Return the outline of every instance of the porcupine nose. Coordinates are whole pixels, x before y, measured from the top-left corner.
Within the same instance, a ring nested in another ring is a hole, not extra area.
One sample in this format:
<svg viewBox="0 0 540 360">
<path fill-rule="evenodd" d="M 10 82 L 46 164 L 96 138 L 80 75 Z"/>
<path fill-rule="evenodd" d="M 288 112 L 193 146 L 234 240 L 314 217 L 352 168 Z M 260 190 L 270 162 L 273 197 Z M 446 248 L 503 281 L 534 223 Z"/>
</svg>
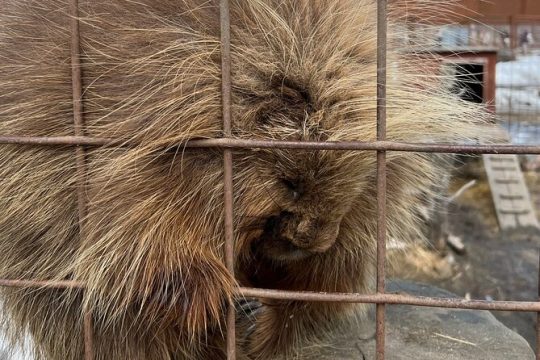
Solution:
<svg viewBox="0 0 540 360">
<path fill-rule="evenodd" d="M 314 242 L 317 235 L 317 231 L 318 225 L 316 219 L 307 217 L 304 217 L 299 220 L 292 238 L 297 246 L 304 248 L 310 246 Z"/>
<path fill-rule="evenodd" d="M 290 213 L 282 219 L 286 220 L 282 222 L 281 233 L 282 238 L 287 240 L 297 247 L 315 252 L 322 252 L 327 250 L 334 243 L 339 231 L 339 222 L 332 222 L 330 223 L 321 221 L 319 218 L 307 215 L 301 216 L 295 216 Z"/>
</svg>

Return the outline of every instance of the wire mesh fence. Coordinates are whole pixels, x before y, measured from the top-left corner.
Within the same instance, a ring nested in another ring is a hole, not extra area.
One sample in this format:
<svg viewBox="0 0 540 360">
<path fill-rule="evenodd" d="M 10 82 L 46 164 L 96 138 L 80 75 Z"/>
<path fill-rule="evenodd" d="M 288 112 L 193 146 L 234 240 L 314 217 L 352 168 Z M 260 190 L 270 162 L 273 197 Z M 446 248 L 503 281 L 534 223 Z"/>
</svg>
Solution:
<svg viewBox="0 0 540 360">
<path fill-rule="evenodd" d="M 187 147 L 223 149 L 225 222 L 226 266 L 230 272 L 234 273 L 234 260 L 233 157 L 232 148 L 278 148 L 313 150 L 368 150 L 377 152 L 377 285 L 375 294 L 302 292 L 238 287 L 237 292 L 239 296 L 318 302 L 376 303 L 376 355 L 378 360 L 385 359 L 385 306 L 398 304 L 463 309 L 520 311 L 537 312 L 540 325 L 540 301 L 491 301 L 426 297 L 389 293 L 385 292 L 386 224 L 386 155 L 388 151 L 458 153 L 479 154 L 483 153 L 540 154 L 540 145 L 510 145 L 504 144 L 488 145 L 431 144 L 391 142 L 386 140 L 386 64 L 387 0 L 378 0 L 377 27 L 378 44 L 377 51 L 377 140 L 370 142 L 313 142 L 262 140 L 239 140 L 231 137 L 231 60 L 229 0 L 220 0 L 222 81 L 223 138 L 191 141 L 180 145 Z M 0 144 L 20 144 L 46 146 L 74 146 L 78 175 L 78 212 L 81 237 L 84 237 L 86 207 L 84 174 L 86 170 L 84 148 L 89 147 L 100 147 L 137 146 L 112 139 L 93 138 L 84 136 L 78 5 L 78 0 L 71 0 L 71 51 L 74 129 L 74 136 L 52 137 L 0 136 Z M 37 279 L 0 279 L 0 286 L 19 287 L 84 288 L 84 284 L 74 281 L 53 282 Z M 227 334 L 227 357 L 232 360 L 236 358 L 235 308 L 232 303 L 228 305 L 226 326 Z M 91 314 L 86 314 L 84 323 L 85 359 L 90 360 L 95 357 Z M 537 337 L 540 338 L 540 327 L 537 325 Z M 540 360 L 540 351 L 536 349 L 536 357 Z"/>
</svg>

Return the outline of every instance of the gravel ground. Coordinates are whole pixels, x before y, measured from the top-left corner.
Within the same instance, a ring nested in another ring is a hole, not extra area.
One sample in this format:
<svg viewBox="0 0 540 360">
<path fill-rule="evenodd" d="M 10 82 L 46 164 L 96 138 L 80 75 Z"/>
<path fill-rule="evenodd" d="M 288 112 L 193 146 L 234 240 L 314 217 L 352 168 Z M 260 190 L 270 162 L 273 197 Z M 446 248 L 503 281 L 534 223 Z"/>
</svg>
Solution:
<svg viewBox="0 0 540 360">
<path fill-rule="evenodd" d="M 463 166 L 454 181 L 450 193 L 472 179 L 477 179 L 477 184 L 463 195 L 456 204 L 452 205 L 449 210 L 449 226 L 451 233 L 460 237 L 465 245 L 467 251 L 461 255 L 455 253 L 448 249 L 442 253 L 422 249 L 413 254 L 406 254 L 405 257 L 411 259 L 404 268 L 395 270 L 397 275 L 401 272 L 406 278 L 431 284 L 448 290 L 460 296 L 476 299 L 517 300 L 536 301 L 538 297 L 538 279 L 540 251 L 540 229 L 525 228 L 501 232 L 498 228 L 495 212 L 481 162 L 473 161 Z M 518 332 L 534 347 L 536 346 L 535 327 L 536 314 L 528 313 L 494 312 L 495 316 L 508 327 Z M 539 169 L 525 174 L 531 196 L 536 205 L 537 215 L 540 214 L 540 174 Z"/>
</svg>

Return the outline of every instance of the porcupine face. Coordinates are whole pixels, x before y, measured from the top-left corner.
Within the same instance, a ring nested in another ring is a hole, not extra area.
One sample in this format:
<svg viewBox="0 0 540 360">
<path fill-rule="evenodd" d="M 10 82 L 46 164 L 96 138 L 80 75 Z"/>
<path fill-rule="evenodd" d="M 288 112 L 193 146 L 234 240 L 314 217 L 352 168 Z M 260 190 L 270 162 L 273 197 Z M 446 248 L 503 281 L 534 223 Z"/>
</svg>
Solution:
<svg viewBox="0 0 540 360">
<path fill-rule="evenodd" d="M 335 242 L 339 235 L 342 220 L 351 210 L 355 198 L 360 196 L 368 176 L 372 174 L 373 154 L 332 151 L 282 150 L 273 149 L 256 151 L 240 161 L 237 167 L 239 175 L 244 177 L 242 183 L 251 184 L 240 192 L 247 206 L 242 216 L 247 222 L 254 217 L 257 230 L 249 241 L 251 249 L 273 260 L 284 261 L 300 260 L 315 254 L 327 251 Z M 343 103 L 322 104 L 301 85 L 294 85 L 281 83 L 275 89 L 275 98 L 264 102 L 273 101 L 271 113 L 264 110 L 256 115 L 252 138 L 281 139 L 311 141 L 337 140 L 344 129 L 340 123 L 345 116 L 342 109 Z M 351 123 L 357 120 L 350 118 Z"/>
<path fill-rule="evenodd" d="M 316 253 L 322 253 L 329 249 L 334 243 L 340 231 L 340 225 L 344 216 L 351 210 L 352 199 L 358 195 L 358 190 L 350 176 L 348 169 L 328 164 L 335 157 L 319 153 L 303 153 L 287 157 L 288 154 L 282 154 L 275 159 L 278 170 L 270 187 L 274 195 L 268 195 L 275 204 L 274 208 L 262 223 L 262 233 L 252 245 L 252 250 L 258 250 L 267 257 L 274 260 L 296 260 L 305 258 Z"/>
<path fill-rule="evenodd" d="M 376 43 L 373 18 L 369 16 L 374 8 L 369 1 L 353 7 L 346 1 L 316 7 L 302 1 L 297 3 L 285 3 L 266 8 L 258 4 L 241 6 L 244 12 L 242 28 L 233 28 L 233 65 L 234 135 L 246 139 L 270 139 L 308 141 L 336 141 L 359 140 L 367 141 L 375 139 Z M 354 203 L 366 188 L 374 173 L 375 154 L 366 152 L 265 149 L 245 153 L 235 158 L 240 247 L 245 251 L 257 252 L 272 260 L 291 261 L 303 259 L 330 249 L 344 230 L 340 224 L 350 215 Z M 344 26 L 351 27 L 354 31 L 336 31 Z M 256 17 L 260 18 L 258 22 L 249 20 Z"/>
</svg>

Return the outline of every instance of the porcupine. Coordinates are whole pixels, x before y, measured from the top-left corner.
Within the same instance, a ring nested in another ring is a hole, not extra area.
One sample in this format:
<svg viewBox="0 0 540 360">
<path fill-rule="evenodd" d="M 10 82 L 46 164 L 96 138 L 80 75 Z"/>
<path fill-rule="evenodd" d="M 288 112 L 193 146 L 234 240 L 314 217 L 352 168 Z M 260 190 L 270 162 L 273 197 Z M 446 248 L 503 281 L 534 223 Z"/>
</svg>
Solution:
<svg viewBox="0 0 540 360">
<path fill-rule="evenodd" d="M 214 359 L 224 357 L 223 342 L 224 312 L 237 284 L 275 289 L 350 292 L 368 292 L 373 284 L 376 235 L 376 157 L 373 151 L 316 151 L 285 149 L 237 149 L 233 150 L 236 280 L 224 266 L 223 158 L 221 149 L 192 149 L 182 146 L 188 140 L 222 137 L 219 5 L 217 0 L 81 0 L 79 5 L 85 136 L 112 138 L 131 146 L 86 147 L 86 198 L 88 206 L 84 239 L 79 236 L 76 187 L 78 181 L 73 147 L 2 145 L 0 152 L 0 277 L 13 279 L 74 280 L 85 284 L 85 289 L 3 289 L 4 327 L 13 340 L 31 336 L 36 359 L 82 359 L 83 348 L 82 313 L 92 313 L 96 359 Z M 233 137 L 240 139 L 269 139 L 315 141 L 372 141 L 376 139 L 376 5 L 374 0 L 231 0 Z M 68 4 L 66 0 L 4 0 L 0 18 L 0 135 L 73 136 L 73 122 Z M 415 142 L 454 142 L 475 137 L 486 116 L 481 108 L 467 104 L 448 92 L 444 79 L 420 72 L 422 63 L 409 54 L 402 39 L 398 20 L 389 23 L 387 140 Z M 348 317 L 352 305 L 260 300 L 264 303 L 239 347 L 240 357 L 266 359 L 294 354 L 294 347 Z M 417 200 L 413 194 L 428 191 L 441 171 L 431 157 L 418 153 L 387 153 L 387 196 L 388 235 L 404 239 L 417 232 L 417 219 L 410 207 Z"/>
</svg>

